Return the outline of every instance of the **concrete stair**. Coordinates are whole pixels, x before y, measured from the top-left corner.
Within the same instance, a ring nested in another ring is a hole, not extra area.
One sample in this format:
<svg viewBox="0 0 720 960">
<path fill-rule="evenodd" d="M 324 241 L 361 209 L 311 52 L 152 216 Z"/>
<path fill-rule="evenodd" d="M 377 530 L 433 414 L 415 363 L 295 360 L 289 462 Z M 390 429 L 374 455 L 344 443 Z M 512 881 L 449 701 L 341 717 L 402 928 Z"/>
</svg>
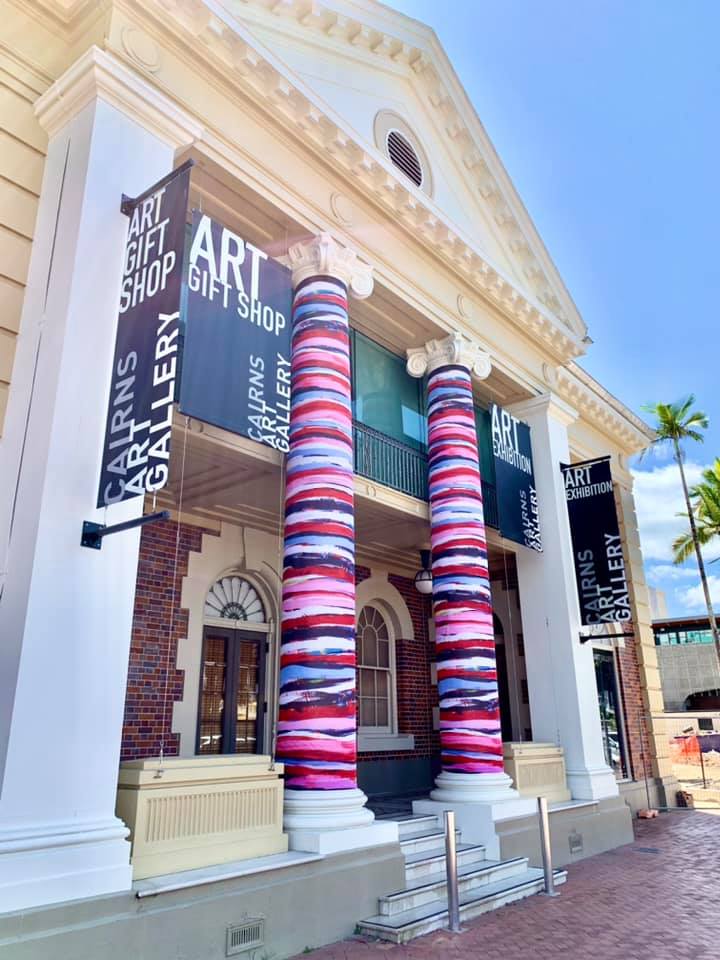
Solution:
<svg viewBox="0 0 720 960">
<path fill-rule="evenodd" d="M 378 899 L 378 915 L 368 918 L 359 924 L 359 933 L 397 943 L 404 943 L 431 931 L 447 926 L 448 920 L 444 832 L 435 816 L 413 817 L 398 821 L 401 848 L 405 856 L 406 872 L 405 889 Z M 498 862 L 486 859 L 484 846 L 461 843 L 458 830 L 457 837 L 458 880 L 461 922 L 541 891 L 544 886 L 542 869 L 529 867 L 525 857 Z M 567 872 L 558 869 L 555 873 L 555 884 L 563 883 Z"/>
</svg>

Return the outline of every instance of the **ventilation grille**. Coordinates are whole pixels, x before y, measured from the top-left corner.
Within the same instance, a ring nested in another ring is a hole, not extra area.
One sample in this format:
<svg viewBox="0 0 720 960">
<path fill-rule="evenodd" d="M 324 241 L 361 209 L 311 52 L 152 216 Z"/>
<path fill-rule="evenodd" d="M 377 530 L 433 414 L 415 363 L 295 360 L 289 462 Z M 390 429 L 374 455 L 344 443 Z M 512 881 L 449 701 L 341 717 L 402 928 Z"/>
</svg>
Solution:
<svg viewBox="0 0 720 960">
<path fill-rule="evenodd" d="M 264 919 L 252 919 L 239 924 L 232 925 L 227 928 L 226 941 L 226 956 L 233 956 L 261 946 L 264 942 Z"/>
<path fill-rule="evenodd" d="M 386 145 L 388 154 L 393 164 L 397 167 L 418 187 L 422 186 L 423 180 L 423 171 L 421 162 L 415 150 L 406 137 L 396 130 L 390 130 L 387 135 Z"/>
</svg>

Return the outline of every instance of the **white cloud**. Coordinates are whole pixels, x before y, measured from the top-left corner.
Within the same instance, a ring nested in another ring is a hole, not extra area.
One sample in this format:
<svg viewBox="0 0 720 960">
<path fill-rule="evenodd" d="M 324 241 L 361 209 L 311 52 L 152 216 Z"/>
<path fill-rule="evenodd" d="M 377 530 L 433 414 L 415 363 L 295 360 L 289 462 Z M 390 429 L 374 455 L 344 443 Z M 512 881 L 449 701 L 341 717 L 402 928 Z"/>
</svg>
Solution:
<svg viewBox="0 0 720 960">
<path fill-rule="evenodd" d="M 686 511 L 678 466 L 674 462 L 648 470 L 633 469 L 635 499 L 641 544 L 645 560 L 672 562 L 672 541 L 687 528 L 687 521 L 676 514 Z M 701 464 L 689 462 L 685 464 L 686 478 L 690 486 L 700 481 L 703 468 Z"/>
<path fill-rule="evenodd" d="M 677 566 L 673 564 L 655 564 L 647 567 L 648 580 L 671 581 L 675 582 L 686 580 L 689 578 L 697 578 L 698 574 L 694 562 L 692 566 Z"/>
<path fill-rule="evenodd" d="M 702 614 L 706 613 L 707 609 L 701 583 L 698 581 L 697 585 L 684 589 L 678 589 L 675 593 L 675 597 L 680 606 L 689 613 L 695 613 Z M 715 609 L 720 607 L 720 576 L 709 575 L 708 582 L 712 602 Z"/>
</svg>

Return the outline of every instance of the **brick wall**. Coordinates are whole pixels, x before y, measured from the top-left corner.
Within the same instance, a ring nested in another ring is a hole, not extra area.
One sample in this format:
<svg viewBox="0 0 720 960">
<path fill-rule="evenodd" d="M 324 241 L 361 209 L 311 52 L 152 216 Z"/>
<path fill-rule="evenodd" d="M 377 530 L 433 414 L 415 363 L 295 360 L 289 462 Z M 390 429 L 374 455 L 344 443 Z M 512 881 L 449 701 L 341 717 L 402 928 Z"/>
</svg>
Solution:
<svg viewBox="0 0 720 960">
<path fill-rule="evenodd" d="M 637 652 L 637 642 L 634 636 L 628 634 L 625 639 L 625 646 L 617 648 L 617 659 L 619 680 L 624 713 L 626 739 L 628 744 L 630 769 L 628 773 L 636 780 L 642 779 L 644 775 L 642 755 L 644 751 L 648 776 L 653 776 L 650 765 L 651 751 L 646 722 L 646 712 L 641 685 L 641 678 Z"/>
<path fill-rule="evenodd" d="M 431 599 L 416 592 L 412 579 L 392 574 L 387 578 L 401 595 L 406 604 L 413 623 L 414 638 L 398 638 L 395 645 L 398 722 L 398 733 L 414 735 L 415 749 L 411 751 L 372 753 L 362 752 L 361 760 L 386 760 L 413 757 L 429 757 L 439 754 L 439 735 L 433 728 L 433 707 L 437 706 L 437 687 L 431 684 L 430 665 L 434 660 L 434 647 L 430 642 L 428 624 L 431 614 Z M 366 567 L 356 567 L 356 582 L 360 583 L 371 575 Z"/>
<path fill-rule="evenodd" d="M 182 578 L 186 575 L 189 551 L 200 551 L 204 529 L 181 523 L 177 569 L 173 577 L 178 526 L 174 521 L 144 526 L 141 536 L 121 751 L 122 761 L 158 755 L 164 731 L 164 752 L 166 756 L 178 755 L 178 737 L 171 733 L 173 702 L 183 698 L 183 672 L 175 669 L 178 639 L 187 633 L 188 612 L 180 607 Z M 409 578 L 392 575 L 388 578 L 405 600 L 412 619 L 415 638 L 398 638 L 396 645 L 396 666 L 399 732 L 415 735 L 415 750 L 394 753 L 362 754 L 362 760 L 431 756 L 439 753 L 439 737 L 432 727 L 433 706 L 437 706 L 437 688 L 430 683 L 430 664 L 434 657 L 428 629 L 431 607 L 429 598 L 420 596 Z M 358 567 L 355 574 L 358 583 L 370 576 L 368 568 Z"/>
<path fill-rule="evenodd" d="M 203 533 L 209 532 L 195 526 L 180 524 L 180 531 L 177 568 L 173 577 L 178 526 L 173 520 L 144 526 L 141 536 L 133 622 L 132 629 L 121 753 L 121 760 L 137 759 L 158 755 L 164 731 L 164 752 L 166 756 L 176 756 L 178 751 L 178 737 L 171 732 L 173 702 L 183 698 L 183 672 L 175 669 L 178 638 L 187 634 L 188 613 L 180 607 L 182 579 L 187 573 L 189 551 L 200 551 Z M 175 598 L 173 615 L 173 584 Z"/>
</svg>

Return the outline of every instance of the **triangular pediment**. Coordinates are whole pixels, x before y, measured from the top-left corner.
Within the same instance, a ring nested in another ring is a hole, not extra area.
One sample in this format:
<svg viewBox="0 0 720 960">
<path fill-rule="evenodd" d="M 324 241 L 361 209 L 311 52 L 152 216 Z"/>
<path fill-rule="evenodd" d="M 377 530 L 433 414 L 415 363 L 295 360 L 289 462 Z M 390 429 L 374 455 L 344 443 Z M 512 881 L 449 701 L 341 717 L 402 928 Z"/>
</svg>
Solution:
<svg viewBox="0 0 720 960">
<path fill-rule="evenodd" d="M 484 255 L 519 291 L 536 301 L 579 339 L 586 335 L 586 328 L 432 29 L 372 0 L 224 0 L 223 5 L 319 99 L 354 132 L 367 150 L 386 157 L 385 143 L 378 137 L 378 114 L 388 111 L 402 119 L 412 134 L 429 169 L 431 189 L 424 182 L 422 191 L 446 221 Z"/>
</svg>

